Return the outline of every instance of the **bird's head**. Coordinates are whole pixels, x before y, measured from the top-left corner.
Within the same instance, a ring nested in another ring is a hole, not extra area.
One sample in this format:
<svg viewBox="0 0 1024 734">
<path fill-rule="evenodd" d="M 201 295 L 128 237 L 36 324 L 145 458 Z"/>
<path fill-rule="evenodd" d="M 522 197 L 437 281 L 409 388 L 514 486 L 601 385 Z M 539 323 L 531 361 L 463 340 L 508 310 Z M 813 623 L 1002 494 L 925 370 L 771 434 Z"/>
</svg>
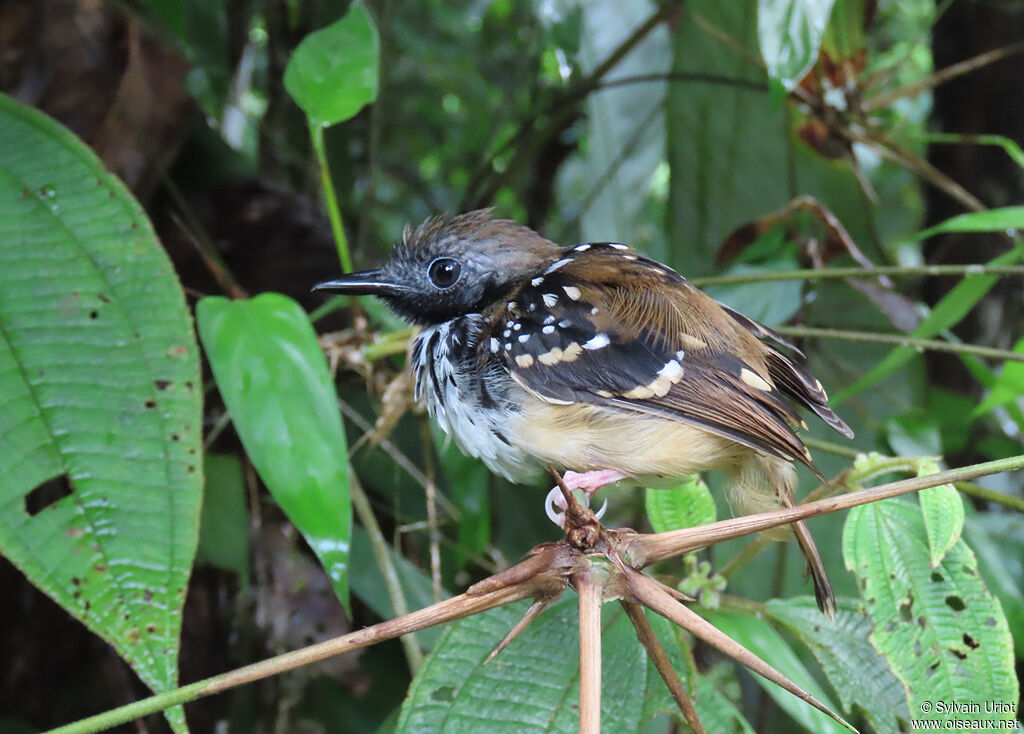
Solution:
<svg viewBox="0 0 1024 734">
<path fill-rule="evenodd" d="M 478 210 L 453 217 L 444 216 L 428 219 L 415 229 L 407 227 L 388 261 L 381 268 L 349 274 L 337 279 L 317 284 L 313 289 L 357 295 L 371 294 L 380 297 L 397 313 L 410 322 L 421 325 L 439 323 L 463 314 L 479 311 L 558 259 L 560 251 L 558 246 L 528 228 L 508 220 L 492 219 L 490 210 Z"/>
</svg>

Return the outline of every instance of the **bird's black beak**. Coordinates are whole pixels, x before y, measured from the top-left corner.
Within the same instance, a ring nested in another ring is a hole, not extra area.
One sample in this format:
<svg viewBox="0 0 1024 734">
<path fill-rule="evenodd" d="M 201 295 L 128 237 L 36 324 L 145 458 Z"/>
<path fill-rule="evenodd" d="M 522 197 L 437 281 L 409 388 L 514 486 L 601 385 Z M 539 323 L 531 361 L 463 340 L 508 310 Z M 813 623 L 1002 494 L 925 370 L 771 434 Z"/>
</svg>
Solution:
<svg viewBox="0 0 1024 734">
<path fill-rule="evenodd" d="M 384 296 L 395 295 L 407 289 L 400 284 L 389 280 L 382 269 L 376 269 L 348 274 L 338 279 L 318 283 L 313 287 L 313 291 L 332 291 L 352 295 L 371 295 Z"/>
</svg>

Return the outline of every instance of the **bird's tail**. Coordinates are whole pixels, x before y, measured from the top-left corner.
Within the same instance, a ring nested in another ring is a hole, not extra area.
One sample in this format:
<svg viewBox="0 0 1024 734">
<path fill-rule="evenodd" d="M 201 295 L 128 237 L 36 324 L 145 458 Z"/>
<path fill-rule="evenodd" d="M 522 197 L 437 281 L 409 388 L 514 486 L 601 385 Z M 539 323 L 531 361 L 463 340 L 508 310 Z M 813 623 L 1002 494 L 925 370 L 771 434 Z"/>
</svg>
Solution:
<svg viewBox="0 0 1024 734">
<path fill-rule="evenodd" d="M 774 510 L 781 506 L 790 507 L 794 505 L 794 491 L 797 479 L 795 469 L 791 463 L 783 459 L 750 451 L 732 473 L 729 495 L 729 502 L 737 513 L 750 514 Z M 805 574 L 812 577 L 818 607 L 827 617 L 832 618 L 836 611 L 836 602 L 833 590 L 819 553 L 809 530 L 803 521 L 799 521 L 789 526 L 764 532 L 775 541 L 787 538 L 791 527 L 805 559 Z"/>
</svg>

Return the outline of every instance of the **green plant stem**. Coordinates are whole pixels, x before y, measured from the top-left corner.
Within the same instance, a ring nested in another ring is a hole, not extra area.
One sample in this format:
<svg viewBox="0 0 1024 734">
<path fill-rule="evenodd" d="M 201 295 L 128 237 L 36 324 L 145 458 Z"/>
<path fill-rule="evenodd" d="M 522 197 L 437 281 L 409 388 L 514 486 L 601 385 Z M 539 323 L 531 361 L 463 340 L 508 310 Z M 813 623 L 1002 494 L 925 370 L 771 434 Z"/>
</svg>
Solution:
<svg viewBox="0 0 1024 734">
<path fill-rule="evenodd" d="M 962 481 L 954 483 L 955 488 L 963 494 L 997 504 L 1019 512 L 1024 513 L 1024 498 L 1017 497 L 996 491 L 975 483 L 966 481 Z"/>
<path fill-rule="evenodd" d="M 909 277 L 960 276 L 993 275 L 1024 276 L 1024 266 L 990 266 L 982 264 L 961 265 L 884 266 L 871 268 L 855 267 L 835 267 L 816 269 L 803 269 L 742 273 L 689 279 L 698 287 L 798 280 L 813 280 L 847 278 L 865 278 L 885 276 Z"/>
<path fill-rule="evenodd" d="M 808 436 L 805 436 L 800 438 L 808 448 L 823 451 L 845 458 L 852 459 L 856 459 L 858 455 L 864 452 L 854 448 L 829 441 Z"/>
<path fill-rule="evenodd" d="M 832 339 L 895 345 L 920 350 L 947 352 L 961 354 L 969 354 L 981 357 L 1018 362 L 1024 362 L 1024 354 L 996 348 L 911 337 L 898 334 L 890 334 L 800 326 L 777 326 L 773 329 L 784 335 L 798 337 Z"/>
<path fill-rule="evenodd" d="M 328 164 L 324 139 L 324 126 L 313 120 L 308 120 L 310 134 L 313 150 L 317 160 L 321 176 L 321 181 L 325 202 L 343 273 L 349 273 L 353 270 L 347 240 L 342 223 L 336 195 Z"/>
<path fill-rule="evenodd" d="M 388 545 L 377 522 L 368 498 L 350 466 L 350 491 L 354 510 L 360 522 L 367 532 L 375 559 L 380 570 L 396 617 L 408 615 L 410 609 L 399 579 L 397 570 L 391 559 Z M 411 673 L 415 674 L 423 664 L 424 654 L 414 632 L 400 637 Z"/>
</svg>

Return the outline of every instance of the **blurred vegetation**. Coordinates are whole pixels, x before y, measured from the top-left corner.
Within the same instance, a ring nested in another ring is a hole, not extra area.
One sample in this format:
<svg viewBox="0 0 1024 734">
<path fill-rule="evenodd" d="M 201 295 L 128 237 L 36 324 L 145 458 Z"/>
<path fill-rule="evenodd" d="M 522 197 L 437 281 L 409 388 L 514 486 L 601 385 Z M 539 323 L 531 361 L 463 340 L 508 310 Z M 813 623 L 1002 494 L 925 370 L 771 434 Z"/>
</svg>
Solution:
<svg viewBox="0 0 1024 734">
<path fill-rule="evenodd" d="M 70 523 L 100 503 L 134 516 L 136 494 L 128 487 L 111 500 L 72 460 L 79 433 L 111 435 L 102 412 L 121 391 L 93 395 L 82 423 L 55 433 L 53 472 L 24 470 L 23 446 L 0 441 L 0 733 L 41 730 L 387 618 L 461 590 L 557 535 L 540 513 L 541 488 L 513 487 L 461 455 L 413 404 L 404 370 L 407 330 L 378 303 L 328 301 L 309 292 L 312 284 L 340 272 L 339 252 L 359 267 L 379 264 L 405 225 L 430 215 L 491 206 L 567 245 L 588 240 L 629 242 L 697 282 L 712 296 L 796 339 L 857 439 L 839 445 L 822 425 L 810 425 L 808 443 L 833 490 L 1024 454 L 1024 9 L 1018 3 L 839 0 L 828 3 L 637 0 L 364 0 L 367 22 L 325 37 L 309 63 L 340 75 L 317 90 L 288 61 L 314 30 L 331 29 L 350 10 L 349 0 L 72 0 L 0 3 L 3 90 L 0 321 L 5 345 L 24 364 L 33 338 L 26 314 L 50 307 L 65 321 L 41 323 L 57 330 L 46 365 L 74 362 L 113 289 L 120 330 L 107 336 L 112 346 L 140 338 L 130 325 L 162 330 L 180 306 L 151 299 L 146 287 L 115 288 L 122 261 L 137 265 L 130 244 L 155 262 L 152 292 L 182 284 L 189 309 L 274 291 L 280 295 L 199 307 L 201 335 L 214 371 L 204 362 L 201 425 L 195 396 L 180 396 L 181 419 L 196 435 L 162 440 L 147 458 L 146 473 L 179 460 L 187 475 L 163 489 L 183 493 L 167 577 L 164 657 L 137 647 L 139 600 L 127 600 L 124 629 L 112 629 L 69 585 L 66 594 L 41 579 L 64 573 L 68 559 L 36 539 L 45 507 L 67 510 Z M 696 597 L 715 622 L 821 697 L 864 730 L 905 731 L 927 697 L 985 700 L 1018 693 L 1024 663 L 1024 483 L 1020 471 L 981 479 L 917 501 L 815 519 L 810 525 L 842 602 L 834 628 L 810 613 L 796 544 L 763 544 L 745 537 L 657 569 Z M 515 620 L 509 611 L 427 631 L 186 706 L 193 732 L 389 732 L 443 729 L 437 710 L 458 711 L 444 727 L 480 717 L 479 731 L 573 731 L 574 610 L 562 605 L 487 669 L 478 663 Z M 658 621 L 708 731 L 832 731 L 786 696 Z M 685 731 L 617 608 L 606 617 L 608 731 Z M 720 480 L 655 499 L 640 492 L 614 493 L 607 523 L 641 529 L 729 516 Z M 880 574 L 886 558 L 908 562 L 895 571 L 923 584 L 957 583 L 967 615 L 948 597 L 920 602 L 908 626 L 934 637 L 901 637 L 885 620 L 899 619 L 909 605 L 861 595 L 866 573 L 843 571 L 872 550 Z M 87 380 L 161 385 L 159 339 L 124 373 L 97 368 Z M 15 378 L 0 361 L 3 392 L 33 386 L 43 420 L 65 396 L 41 374 Z M 58 265 L 41 249 L 64 237 L 107 281 L 97 283 Z M 139 459 L 131 445 L 149 423 L 125 423 L 106 449 L 111 473 Z M 74 312 L 60 288 L 97 289 L 97 307 Z M 357 55 L 380 65 L 361 87 L 342 66 Z M 17 208 L 22 199 L 66 218 L 51 232 L 34 228 L 41 213 Z M 945 683 L 917 664 L 914 644 L 931 646 Z M 837 268 L 890 266 L 889 276 L 828 277 Z M 118 731 L 184 729 L 174 714 Z M 162 337 L 196 350 L 182 317 Z M 56 119 L 87 144 L 102 164 L 30 107 Z M 128 576 L 112 588 L 88 568 L 96 587 L 117 596 L 133 588 Z M 71 186 L 72 171 L 98 180 L 98 193 Z M 175 573 L 186 579 L 195 554 L 182 615 Z M 180 676 L 172 663 L 176 625 L 181 623 Z M 163 570 L 162 559 L 132 557 L 129 565 Z M 507 718 L 536 705 L 539 724 Z M 114 644 L 112 649 L 29 582 Z M 103 169 L 113 172 L 143 206 L 144 214 Z M 803 494 L 815 488 L 810 473 L 801 473 Z M 0 440 L 18 427 L 0 418 Z"/>
</svg>

